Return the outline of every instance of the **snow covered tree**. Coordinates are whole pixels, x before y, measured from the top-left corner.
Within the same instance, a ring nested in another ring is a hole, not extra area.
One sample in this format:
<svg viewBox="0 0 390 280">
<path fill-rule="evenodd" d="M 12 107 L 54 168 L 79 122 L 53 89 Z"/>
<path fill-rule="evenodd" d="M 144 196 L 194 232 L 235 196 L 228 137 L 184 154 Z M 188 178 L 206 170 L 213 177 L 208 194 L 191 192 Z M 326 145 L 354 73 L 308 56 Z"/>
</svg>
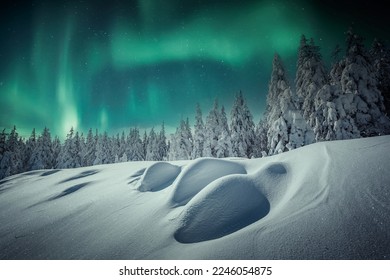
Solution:
<svg viewBox="0 0 390 280">
<path fill-rule="evenodd" d="M 158 142 L 157 135 L 154 130 L 154 128 L 152 128 L 149 134 L 149 135 L 146 147 L 146 156 L 145 160 L 150 161 L 154 161 L 159 160 Z"/>
<path fill-rule="evenodd" d="M 85 159 L 86 142 L 83 132 L 82 134 L 81 132 L 80 137 L 80 153 L 79 151 L 80 157 L 80 166 L 82 167 L 86 166 L 84 165 Z"/>
<path fill-rule="evenodd" d="M 99 134 L 96 146 L 95 159 L 93 165 L 95 165 L 106 164 L 114 162 L 114 159 L 111 159 L 110 143 L 109 138 L 106 131 L 103 135 Z"/>
<path fill-rule="evenodd" d="M 354 33 L 350 30 L 347 35 L 347 40 L 346 57 L 333 65 L 330 77 L 331 77 L 330 84 L 323 87 L 317 94 L 315 98 L 316 109 L 313 113 L 315 124 L 314 129 L 316 141 L 343 139 L 349 139 L 389 133 L 390 123 L 389 119 L 385 115 L 385 110 L 382 97 L 380 91 L 378 90 L 377 71 L 373 65 L 370 57 L 364 47 L 362 38 Z"/>
<path fill-rule="evenodd" d="M 142 159 L 145 160 L 146 156 L 147 149 L 148 137 L 146 131 L 144 131 L 144 133 L 142 141 Z"/>
<path fill-rule="evenodd" d="M 52 143 L 53 161 L 52 167 L 53 166 L 55 169 L 58 165 L 59 155 L 60 155 L 62 147 L 61 143 L 58 137 L 56 135 Z"/>
<path fill-rule="evenodd" d="M 49 129 L 45 127 L 43 131 L 41 136 L 39 136 L 37 142 L 29 160 L 29 165 L 30 169 L 28 170 L 49 169 L 53 168 L 54 162 L 52 146 L 51 137 Z"/>
<path fill-rule="evenodd" d="M 267 145 L 267 141 L 268 141 L 267 137 L 267 133 L 268 129 L 266 121 L 265 122 L 262 118 L 257 125 L 255 129 L 255 137 L 253 153 L 253 157 L 257 158 L 265 156 L 268 154 Z"/>
<path fill-rule="evenodd" d="M 203 157 L 203 153 L 205 137 L 205 128 L 203 120 L 202 115 L 201 109 L 199 104 L 197 104 L 196 108 L 195 125 L 194 127 L 193 144 L 192 159 Z"/>
<path fill-rule="evenodd" d="M 119 157 L 120 153 L 119 148 L 120 150 L 120 139 L 119 132 L 117 135 L 111 138 L 110 145 L 111 155 L 113 156 L 112 161 L 113 159 L 113 163 L 118 163 L 119 161 Z"/>
<path fill-rule="evenodd" d="M 334 62 L 330 72 L 330 77 L 329 84 L 325 84 L 317 93 L 314 99 L 315 109 L 311 116 L 314 124 L 313 130 L 314 132 L 316 141 L 323 141 L 358 138 L 360 137 L 360 133 L 356 125 L 354 113 L 351 112 L 351 103 L 353 103 L 353 94 L 346 94 L 342 92 L 341 83 L 341 78 L 346 65 L 346 59 L 344 58 L 338 61 L 335 59 L 339 58 L 339 54 L 341 49 L 337 46 L 334 56 Z"/>
<path fill-rule="evenodd" d="M 219 130 L 218 140 L 215 149 L 216 157 L 219 158 L 223 158 L 231 156 L 233 156 L 232 143 L 226 113 L 223 105 L 221 108 L 219 123 L 220 125 L 220 132 Z"/>
<path fill-rule="evenodd" d="M 360 133 L 356 125 L 353 117 L 350 113 L 350 103 L 351 105 L 353 95 L 349 94 L 345 95 L 341 93 L 341 88 L 339 84 L 334 84 L 330 85 L 326 85 L 318 92 L 315 100 L 316 110 L 313 114 L 315 122 L 314 131 L 316 141 L 333 140 L 360 138 Z"/>
<path fill-rule="evenodd" d="M 299 102 L 296 104 L 301 111 L 304 118 L 309 125 L 309 126 L 314 127 L 314 116 L 311 115 L 315 110 L 314 100 L 317 93 L 328 81 L 328 76 L 325 69 L 320 52 L 320 48 L 314 44 L 314 40 L 311 38 L 309 44 L 304 35 L 302 35 L 301 42 L 298 52 L 298 59 L 296 75 L 296 91 Z"/>
<path fill-rule="evenodd" d="M 0 179 L 4 178 L 6 170 L 5 171 L 5 166 L 3 166 L 2 162 L 5 155 L 4 156 L 6 149 L 6 141 L 7 135 L 5 131 L 5 129 L 4 128 L 0 134 Z"/>
<path fill-rule="evenodd" d="M 124 131 L 123 130 L 120 139 L 118 153 L 119 160 L 120 162 L 127 162 L 126 147 L 127 147 L 126 138 Z M 126 159 L 125 161 L 124 160 L 124 155 Z"/>
<path fill-rule="evenodd" d="M 126 153 L 123 153 L 122 157 L 119 159 L 119 162 L 127 162 L 128 161 Z"/>
<path fill-rule="evenodd" d="M 313 135 L 299 111 L 296 107 L 293 101 L 292 92 L 288 83 L 283 65 L 278 55 L 275 54 L 273 62 L 273 67 L 269 87 L 269 91 L 267 101 L 267 113 L 266 111 L 268 131 L 267 133 L 269 154 L 274 154 L 297 148 L 313 142 L 314 135 Z"/>
<path fill-rule="evenodd" d="M 0 134 L 0 163 L 2 158 L 2 157 L 5 151 L 6 143 L 6 135 L 5 130 L 4 128 Z"/>
<path fill-rule="evenodd" d="M 35 128 L 34 128 L 29 138 L 26 142 L 25 146 L 26 148 L 23 157 L 23 170 L 25 171 L 32 170 L 32 166 L 30 164 L 30 159 L 35 148 L 37 144 L 37 139 L 36 132 Z"/>
<path fill-rule="evenodd" d="M 373 59 L 373 65 L 375 70 L 377 74 L 378 82 L 377 86 L 382 95 L 384 99 L 384 104 L 386 109 L 386 113 L 389 118 L 390 114 L 390 50 L 382 40 L 375 39 L 370 52 Z"/>
<path fill-rule="evenodd" d="M 83 161 L 82 165 L 85 166 L 92 166 L 94 162 L 96 155 L 95 157 L 96 149 L 97 131 L 96 132 L 96 136 L 93 135 L 91 127 L 88 132 L 85 144 L 83 148 Z"/>
<path fill-rule="evenodd" d="M 342 50 L 340 46 L 340 45 L 337 44 L 331 54 L 332 64 L 334 64 L 341 60 L 341 54 Z"/>
<path fill-rule="evenodd" d="M 251 158 L 253 155 L 253 151 L 255 140 L 254 126 L 252 114 L 251 114 L 241 91 L 236 97 L 232 108 L 231 115 L 231 130 L 232 152 L 233 152 L 232 156 L 240 157 L 244 157 Z"/>
<path fill-rule="evenodd" d="M 298 49 L 297 66 L 295 82 L 296 90 L 296 97 L 295 104 L 298 109 L 302 108 L 303 106 L 304 101 L 305 97 L 305 93 L 303 92 L 304 88 L 304 83 L 305 83 L 304 79 L 305 75 L 303 74 L 305 71 L 305 65 L 307 61 L 310 56 L 310 48 L 308 44 L 307 38 L 303 34 L 301 37 L 300 44 Z"/>
<path fill-rule="evenodd" d="M 15 125 L 9 134 L 7 139 L 5 143 L 4 151 L 1 159 L 0 166 L 0 178 L 2 178 L 16 174 L 24 171 L 23 161 L 24 145 L 23 141 L 19 138 Z"/>
<path fill-rule="evenodd" d="M 158 155 L 158 159 L 159 161 L 166 160 L 167 158 L 167 154 L 168 150 L 165 133 L 165 124 L 163 123 L 159 134 L 157 138 Z"/>
<path fill-rule="evenodd" d="M 220 113 L 218 107 L 218 101 L 217 98 L 214 102 L 213 108 L 212 109 L 209 113 L 206 119 L 205 130 L 205 139 L 203 149 L 203 156 L 206 157 L 217 157 L 216 152 L 216 147 L 221 133 L 220 120 Z"/>
<path fill-rule="evenodd" d="M 284 117 L 280 102 L 283 96 L 285 102 L 290 102 L 292 108 L 291 90 L 288 84 L 288 82 L 283 65 L 278 54 L 275 54 L 273 61 L 273 65 L 267 100 L 267 109 L 266 114 L 268 130 L 267 134 L 268 142 L 268 150 L 271 155 L 275 153 L 286 151 L 286 146 L 288 142 L 288 134 L 286 121 Z"/>
<path fill-rule="evenodd" d="M 139 130 L 136 128 L 131 128 L 129 134 L 127 138 L 126 157 L 128 161 L 141 161 L 145 159 L 145 151 L 147 143 L 147 136 L 145 131 L 144 138 L 144 142 L 141 140 Z"/>
<path fill-rule="evenodd" d="M 82 146 L 81 141 L 81 139 L 79 135 L 79 132 L 77 131 L 72 142 L 71 143 L 71 155 L 73 159 L 73 165 L 76 169 L 77 168 L 82 166 L 81 151 Z"/>
<path fill-rule="evenodd" d="M 341 85 L 342 95 L 348 100 L 343 105 L 346 114 L 353 117 L 361 136 L 365 137 L 384 134 L 389 132 L 390 126 L 390 121 L 385 115 L 385 109 L 382 96 L 378 88 L 378 83 L 375 69 L 372 64 L 369 56 L 364 47 L 362 38 L 350 30 L 347 35 L 347 51 L 345 61 L 345 66 L 341 74 Z"/>
<path fill-rule="evenodd" d="M 189 124 L 188 117 L 186 121 L 182 120 L 181 119 L 180 126 L 176 129 L 176 133 L 171 137 L 171 142 L 169 154 L 169 159 L 172 160 L 186 160 L 191 159 L 191 153 L 193 148 L 192 145 L 192 135 L 191 130 Z"/>
<path fill-rule="evenodd" d="M 59 159 L 57 164 L 57 168 L 76 168 L 81 166 L 81 151 L 80 138 L 78 132 L 74 133 L 74 131 L 73 127 L 72 127 L 66 138 L 65 142 L 59 155 Z"/>
</svg>

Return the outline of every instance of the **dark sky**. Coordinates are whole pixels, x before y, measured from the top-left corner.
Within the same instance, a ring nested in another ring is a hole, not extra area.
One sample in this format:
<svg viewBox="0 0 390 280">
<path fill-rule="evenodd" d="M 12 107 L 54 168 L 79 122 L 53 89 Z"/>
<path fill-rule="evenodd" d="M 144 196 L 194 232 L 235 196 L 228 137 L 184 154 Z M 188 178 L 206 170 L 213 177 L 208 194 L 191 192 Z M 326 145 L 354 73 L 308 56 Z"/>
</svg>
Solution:
<svg viewBox="0 0 390 280">
<path fill-rule="evenodd" d="M 265 1 L 155 0 L 121 1 L 2 1 L 0 12 L 0 96 L 0 126 L 8 129 L 15 124 L 22 135 L 29 135 L 33 127 L 41 131 L 46 125 L 55 134 L 63 138 L 72 126 L 81 131 L 96 128 L 114 133 L 132 126 L 148 129 L 154 126 L 159 128 L 163 120 L 171 132 L 179 123 L 181 118 L 189 117 L 192 123 L 196 102 L 200 103 L 205 116 L 216 98 L 230 111 L 234 96 L 239 90 L 243 91 L 257 123 L 264 109 L 273 54 L 278 51 L 284 61 L 293 82 L 297 49 L 301 34 L 312 37 L 321 47 L 326 63 L 330 65 L 329 57 L 336 44 L 343 46 L 345 33 L 350 26 L 366 38 L 368 47 L 373 38 L 390 39 L 388 14 L 383 1 Z"/>
</svg>

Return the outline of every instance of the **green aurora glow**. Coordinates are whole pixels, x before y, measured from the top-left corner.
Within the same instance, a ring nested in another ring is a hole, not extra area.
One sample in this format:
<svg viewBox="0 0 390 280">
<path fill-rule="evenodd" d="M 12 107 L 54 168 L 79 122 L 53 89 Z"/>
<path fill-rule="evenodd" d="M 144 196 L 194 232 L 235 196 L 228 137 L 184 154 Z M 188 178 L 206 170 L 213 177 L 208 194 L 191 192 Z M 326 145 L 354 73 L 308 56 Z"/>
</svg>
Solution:
<svg viewBox="0 0 390 280">
<path fill-rule="evenodd" d="M 41 130 L 45 125 L 55 134 L 64 137 L 72 126 L 78 130 L 85 131 L 91 127 L 112 133 L 131 126 L 146 128 L 159 126 L 164 120 L 168 128 L 177 126 L 181 117 L 193 117 L 196 102 L 200 103 L 205 115 L 216 97 L 229 109 L 238 90 L 243 90 L 257 123 L 264 109 L 273 53 L 278 52 L 287 64 L 292 81 L 298 44 L 301 34 L 313 37 L 322 48 L 324 56 L 329 62 L 329 54 L 337 43 L 343 44 L 343 33 L 354 19 L 331 17 L 310 1 L 224 1 L 180 1 L 176 0 L 164 1 L 141 0 L 137 1 L 72 1 L 53 3 L 46 1 L 33 2 L 26 6 L 11 5 L 2 18 L 0 31 L 2 38 L 7 38 L 0 48 L 0 57 L 3 61 L 0 70 L 0 127 L 9 128 L 15 124 L 22 135 L 29 135 L 33 127 Z M 366 25 L 357 25 L 363 33 L 372 35 Z M 384 31 L 378 30 L 383 39 Z"/>
</svg>

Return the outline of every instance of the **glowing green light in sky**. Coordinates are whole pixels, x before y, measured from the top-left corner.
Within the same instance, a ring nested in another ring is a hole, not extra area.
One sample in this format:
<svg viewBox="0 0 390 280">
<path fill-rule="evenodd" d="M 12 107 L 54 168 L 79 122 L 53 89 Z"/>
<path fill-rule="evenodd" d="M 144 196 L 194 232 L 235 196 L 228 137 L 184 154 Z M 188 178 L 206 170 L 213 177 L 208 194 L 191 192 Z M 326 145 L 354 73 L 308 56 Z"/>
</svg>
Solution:
<svg viewBox="0 0 390 280">
<path fill-rule="evenodd" d="M 243 8 L 233 11 L 224 11 L 211 15 L 207 13 L 199 14 L 189 22 L 181 25 L 176 29 L 168 30 L 163 32 L 155 31 L 146 37 L 130 28 L 130 24 L 123 22 L 117 23 L 111 43 L 111 50 L 114 64 L 121 67 L 134 67 L 170 61 L 178 61 L 203 58 L 213 60 L 225 61 L 233 65 L 244 64 L 257 55 L 268 56 L 276 51 L 289 54 L 296 52 L 298 38 L 303 33 L 310 35 L 313 33 L 310 26 L 305 23 L 289 16 L 288 10 L 281 11 L 277 6 L 262 3 L 257 5 Z"/>
<path fill-rule="evenodd" d="M 205 2 L 170 0 L 166 1 L 140 0 L 123 2 L 120 6 L 115 0 L 112 7 L 95 6 L 85 2 L 75 4 L 71 1 L 67 4 L 56 6 L 56 1 L 41 1 L 31 12 L 31 18 L 22 14 L 16 22 L 11 14 L 0 28 L 7 40 L 0 46 L 0 55 L 3 60 L 0 69 L 0 127 L 10 128 L 14 123 L 26 137 L 34 127 L 39 131 L 46 126 L 54 133 L 64 138 L 71 127 L 85 132 L 90 128 L 112 131 L 133 126 L 144 128 L 158 127 L 164 120 L 167 127 L 176 127 L 181 117 L 193 117 L 196 103 L 201 103 L 205 116 L 216 96 L 228 109 L 237 91 L 243 90 L 254 115 L 258 118 L 263 111 L 273 54 L 277 52 L 287 61 L 289 70 L 294 70 L 296 53 L 301 33 L 314 37 L 319 44 L 327 43 L 333 47 L 343 35 L 344 25 L 335 37 L 333 30 L 340 27 L 332 20 L 325 19 L 310 1 L 237 1 L 231 4 L 217 1 Z"/>
<path fill-rule="evenodd" d="M 68 23 L 63 38 L 63 45 L 60 53 L 59 60 L 59 69 L 57 87 L 57 92 L 56 90 L 58 106 L 57 108 L 60 110 L 60 118 L 61 130 L 64 135 L 68 130 L 69 132 L 69 127 L 73 127 L 76 131 L 78 127 L 78 118 L 77 109 L 74 96 L 74 87 L 73 76 L 74 72 L 71 66 L 72 59 L 70 57 L 70 45 L 72 41 L 72 28 L 71 23 Z"/>
</svg>

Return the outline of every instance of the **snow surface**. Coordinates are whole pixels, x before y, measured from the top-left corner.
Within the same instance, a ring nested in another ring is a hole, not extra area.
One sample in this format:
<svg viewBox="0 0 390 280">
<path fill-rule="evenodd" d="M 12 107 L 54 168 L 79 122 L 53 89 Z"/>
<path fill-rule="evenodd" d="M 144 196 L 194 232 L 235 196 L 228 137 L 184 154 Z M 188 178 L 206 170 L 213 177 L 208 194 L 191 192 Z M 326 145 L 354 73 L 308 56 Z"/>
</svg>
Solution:
<svg viewBox="0 0 390 280">
<path fill-rule="evenodd" d="M 245 168 L 241 165 L 235 162 L 229 161 L 210 158 L 202 158 L 192 161 L 189 165 L 182 173 L 178 179 L 177 183 L 174 184 L 174 190 L 172 200 L 173 204 L 182 205 L 184 204 L 210 183 L 219 178 L 232 174 L 245 174 L 246 172 Z"/>
<path fill-rule="evenodd" d="M 0 259 L 390 259 L 390 135 L 371 138 L 318 143 L 281 154 L 260 159 L 243 160 L 239 159 L 222 160 L 206 158 L 193 161 L 179 161 L 168 163 L 142 162 L 130 162 L 73 169 L 32 171 L 0 180 Z"/>
<path fill-rule="evenodd" d="M 172 183 L 179 174 L 181 170 L 181 168 L 175 165 L 165 162 L 156 162 L 147 168 L 143 174 L 137 185 L 137 189 L 140 191 L 159 191 L 172 184 Z M 133 177 L 137 177 L 138 173 L 136 173 Z"/>
</svg>

